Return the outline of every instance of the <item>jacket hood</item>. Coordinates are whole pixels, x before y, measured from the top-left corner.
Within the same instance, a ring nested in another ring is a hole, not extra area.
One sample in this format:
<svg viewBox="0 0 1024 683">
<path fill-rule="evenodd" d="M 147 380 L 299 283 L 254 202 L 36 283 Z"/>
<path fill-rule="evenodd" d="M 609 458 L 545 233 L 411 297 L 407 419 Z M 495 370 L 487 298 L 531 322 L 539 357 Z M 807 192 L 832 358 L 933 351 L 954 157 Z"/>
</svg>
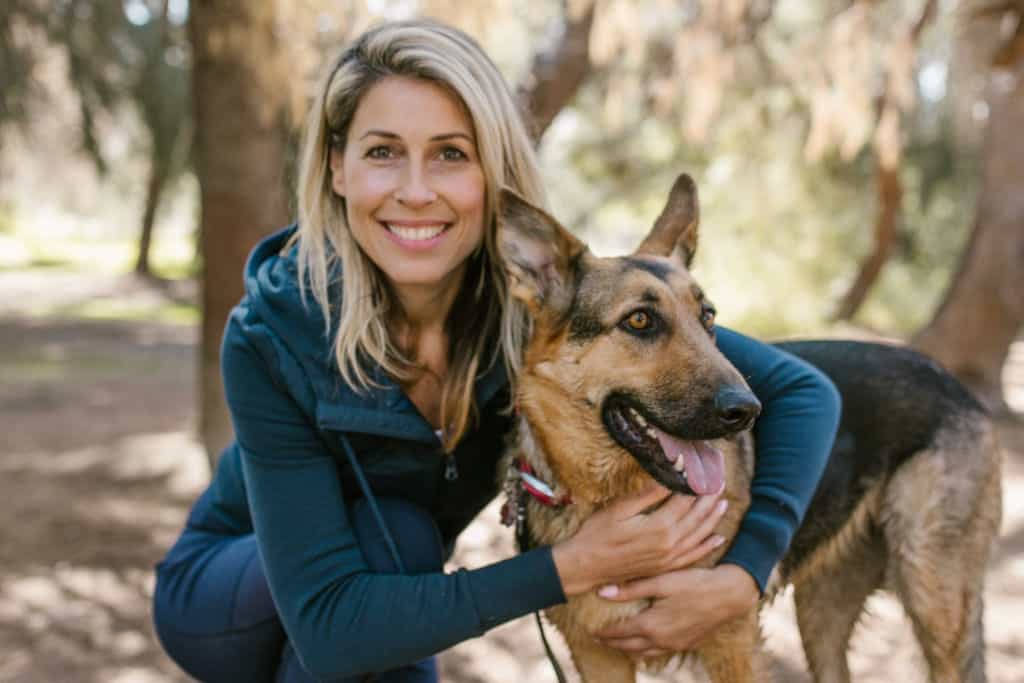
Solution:
<svg viewBox="0 0 1024 683">
<path fill-rule="evenodd" d="M 250 254 L 244 272 L 246 302 L 269 328 L 275 346 L 288 352 L 278 353 L 279 371 L 294 393 L 313 393 L 317 421 L 322 428 L 395 436 L 435 443 L 437 438 L 430 426 L 396 383 L 378 367 L 370 368 L 370 374 L 382 388 L 360 393 L 343 382 L 334 359 L 330 332 L 327 328 L 319 305 L 308 290 L 304 302 L 299 288 L 297 262 L 298 248 L 296 244 L 285 247 L 298 228 L 294 224 L 263 239 Z M 507 384 L 504 362 L 498 361 L 476 381 L 475 392 L 478 406 L 482 406 Z"/>
</svg>

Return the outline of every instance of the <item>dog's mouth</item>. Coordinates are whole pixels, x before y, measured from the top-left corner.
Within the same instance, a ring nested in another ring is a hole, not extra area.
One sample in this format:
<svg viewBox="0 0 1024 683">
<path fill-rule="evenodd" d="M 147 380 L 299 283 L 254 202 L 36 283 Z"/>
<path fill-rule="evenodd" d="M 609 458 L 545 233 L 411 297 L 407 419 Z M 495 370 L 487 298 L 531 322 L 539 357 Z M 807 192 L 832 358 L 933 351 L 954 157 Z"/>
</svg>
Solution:
<svg viewBox="0 0 1024 683">
<path fill-rule="evenodd" d="M 632 455 L 649 474 L 666 487 L 682 493 L 701 495 L 716 494 L 724 488 L 725 480 L 724 458 L 721 452 L 705 440 L 687 440 L 670 434 L 657 426 L 651 418 L 643 414 L 624 397 L 618 396 L 607 399 L 601 414 L 606 428 L 615 441 Z"/>
</svg>

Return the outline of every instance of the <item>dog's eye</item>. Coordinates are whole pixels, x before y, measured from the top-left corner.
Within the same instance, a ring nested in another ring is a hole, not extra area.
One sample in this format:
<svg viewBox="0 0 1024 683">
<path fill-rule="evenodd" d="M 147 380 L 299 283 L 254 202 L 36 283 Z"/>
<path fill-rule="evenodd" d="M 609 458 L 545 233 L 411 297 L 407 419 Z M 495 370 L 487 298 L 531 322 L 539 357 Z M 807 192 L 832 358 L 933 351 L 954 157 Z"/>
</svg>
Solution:
<svg viewBox="0 0 1024 683">
<path fill-rule="evenodd" d="M 713 330 L 715 318 L 717 311 L 712 304 L 704 302 L 701 307 L 700 319 L 705 328 L 709 330 Z"/>
<path fill-rule="evenodd" d="M 652 313 L 643 309 L 639 309 L 632 312 L 624 318 L 621 324 L 626 331 L 633 332 L 649 332 L 653 331 L 656 325 L 656 319 Z"/>
</svg>

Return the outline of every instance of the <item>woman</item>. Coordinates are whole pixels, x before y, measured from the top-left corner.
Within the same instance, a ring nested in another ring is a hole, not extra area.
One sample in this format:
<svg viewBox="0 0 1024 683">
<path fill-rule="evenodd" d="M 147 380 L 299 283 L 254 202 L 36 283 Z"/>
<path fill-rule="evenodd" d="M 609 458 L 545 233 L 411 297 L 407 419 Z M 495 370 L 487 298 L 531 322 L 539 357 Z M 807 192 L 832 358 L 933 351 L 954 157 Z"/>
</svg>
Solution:
<svg viewBox="0 0 1024 683">
<path fill-rule="evenodd" d="M 257 245 L 246 267 L 246 295 L 229 319 L 223 347 L 223 373 L 237 439 L 222 455 L 212 483 L 193 508 L 184 533 L 157 570 L 155 625 L 166 650 L 185 670 L 203 681 L 265 681 L 354 680 L 371 671 L 382 681 L 436 681 L 433 654 L 499 624 L 565 600 L 567 594 L 599 589 L 610 600 L 657 595 L 653 608 L 597 637 L 632 653 L 685 648 L 708 630 L 749 608 L 784 550 L 809 502 L 834 435 L 839 403 L 833 386 L 811 367 L 760 343 L 722 329 L 718 345 L 749 381 L 765 407 L 758 428 L 759 464 L 751 509 L 725 563 L 704 573 L 685 568 L 719 541 L 710 532 L 722 512 L 714 495 L 695 500 L 656 488 L 597 513 L 568 543 L 536 549 L 484 568 L 442 573 L 458 534 L 496 493 L 496 464 L 508 426 L 509 385 L 526 331 L 523 313 L 508 301 L 495 247 L 496 189 L 506 185 L 535 204 L 545 204 L 532 146 L 506 84 L 475 42 L 457 30 L 426 21 L 385 24 L 365 34 L 332 65 L 309 117 L 300 165 L 298 224 Z M 654 515 L 674 534 L 677 551 L 670 559 L 655 551 L 663 540 L 635 533 L 638 512 L 668 497 Z"/>
</svg>

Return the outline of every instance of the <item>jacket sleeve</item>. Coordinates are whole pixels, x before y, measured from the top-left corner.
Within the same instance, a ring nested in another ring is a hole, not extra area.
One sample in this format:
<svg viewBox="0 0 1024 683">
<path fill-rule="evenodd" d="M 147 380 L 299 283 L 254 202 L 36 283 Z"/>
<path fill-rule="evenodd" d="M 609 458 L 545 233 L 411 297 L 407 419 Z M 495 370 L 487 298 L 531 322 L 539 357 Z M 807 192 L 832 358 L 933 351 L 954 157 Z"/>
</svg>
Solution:
<svg viewBox="0 0 1024 683">
<path fill-rule="evenodd" d="M 762 404 L 762 412 L 754 427 L 756 458 L 751 504 L 734 541 L 721 562 L 739 565 L 752 575 L 763 594 L 772 570 L 785 553 L 806 512 L 828 459 L 839 422 L 841 403 L 839 394 L 831 380 L 813 366 L 786 352 L 724 328 L 717 328 L 717 347 L 742 374 Z"/>
<path fill-rule="evenodd" d="M 274 340 L 264 325 L 247 317 L 244 304 L 233 311 L 222 349 L 222 364 L 227 398 L 238 440 L 251 515 L 271 594 L 286 631 L 304 667 L 317 678 L 332 679 L 394 668 L 420 659 L 481 634 L 493 626 L 566 600 L 548 546 L 477 570 L 413 575 L 374 574 L 368 570 L 349 522 L 335 461 L 323 442 L 317 427 L 283 385 Z"/>
</svg>

